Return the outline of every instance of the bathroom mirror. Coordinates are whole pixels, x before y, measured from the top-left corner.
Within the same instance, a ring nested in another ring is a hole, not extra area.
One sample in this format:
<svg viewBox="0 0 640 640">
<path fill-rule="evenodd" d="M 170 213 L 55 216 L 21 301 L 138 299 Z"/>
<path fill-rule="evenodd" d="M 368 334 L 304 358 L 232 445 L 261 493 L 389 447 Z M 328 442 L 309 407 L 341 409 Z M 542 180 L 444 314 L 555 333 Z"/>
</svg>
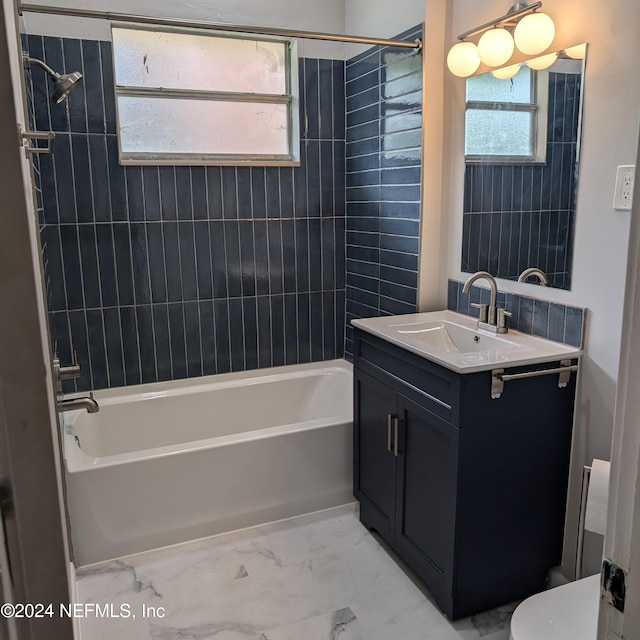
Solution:
<svg viewBox="0 0 640 640">
<path fill-rule="evenodd" d="M 465 130 L 465 165 L 463 222 L 462 271 L 472 273 L 483 269 L 500 278 L 515 279 L 526 267 L 537 267 L 546 272 L 551 287 L 570 289 L 580 142 L 580 130 L 586 45 L 579 45 L 544 57 L 551 63 L 546 69 L 534 70 L 523 64 L 512 69 L 517 74 L 507 79 L 499 79 L 492 72 L 468 79 Z"/>
</svg>

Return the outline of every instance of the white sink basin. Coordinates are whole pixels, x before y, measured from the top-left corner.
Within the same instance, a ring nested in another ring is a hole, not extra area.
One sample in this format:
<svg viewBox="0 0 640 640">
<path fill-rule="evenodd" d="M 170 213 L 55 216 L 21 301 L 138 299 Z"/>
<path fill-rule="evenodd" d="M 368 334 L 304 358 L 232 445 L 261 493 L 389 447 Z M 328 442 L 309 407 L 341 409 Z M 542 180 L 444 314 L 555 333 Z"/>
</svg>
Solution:
<svg viewBox="0 0 640 640">
<path fill-rule="evenodd" d="M 444 350 L 450 353 L 472 353 L 496 349 L 506 349 L 516 347 L 517 343 L 490 334 L 486 331 L 482 331 L 448 321 L 432 321 L 428 322 L 404 323 L 396 325 L 388 325 L 400 335 L 408 337 L 432 347 Z"/>
<path fill-rule="evenodd" d="M 582 353 L 580 349 L 512 330 L 505 334 L 496 334 L 477 328 L 477 321 L 469 316 L 445 310 L 434 312 L 353 320 L 352 324 L 357 327 L 455 371 L 461 373 L 467 373 L 578 357 Z"/>
</svg>

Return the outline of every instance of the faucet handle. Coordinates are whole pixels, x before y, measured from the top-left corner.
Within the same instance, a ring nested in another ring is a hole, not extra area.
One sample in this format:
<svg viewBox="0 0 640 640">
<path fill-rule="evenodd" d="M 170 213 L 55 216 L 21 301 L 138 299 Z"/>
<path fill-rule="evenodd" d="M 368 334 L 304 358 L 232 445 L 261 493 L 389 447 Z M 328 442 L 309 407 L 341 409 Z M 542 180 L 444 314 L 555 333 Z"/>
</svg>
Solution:
<svg viewBox="0 0 640 640">
<path fill-rule="evenodd" d="M 478 321 L 486 323 L 488 318 L 488 305 L 479 303 L 470 303 L 470 306 L 479 309 L 479 314 Z"/>
<path fill-rule="evenodd" d="M 498 329 L 506 329 L 506 318 L 512 316 L 512 313 L 507 311 L 502 308 L 497 308 L 497 325 Z"/>
<path fill-rule="evenodd" d="M 59 380 L 64 380 L 76 378 L 81 375 L 81 369 L 77 359 L 77 355 L 74 351 L 73 364 L 65 367 L 58 365 L 57 373 Z"/>
</svg>

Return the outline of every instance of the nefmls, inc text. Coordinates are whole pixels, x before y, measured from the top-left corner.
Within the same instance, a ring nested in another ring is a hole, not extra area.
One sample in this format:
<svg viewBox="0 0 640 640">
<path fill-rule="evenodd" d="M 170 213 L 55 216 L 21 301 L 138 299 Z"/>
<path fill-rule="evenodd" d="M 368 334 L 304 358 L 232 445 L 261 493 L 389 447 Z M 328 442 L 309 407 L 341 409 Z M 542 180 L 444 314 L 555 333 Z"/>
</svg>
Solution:
<svg viewBox="0 0 640 640">
<path fill-rule="evenodd" d="M 135 618 L 136 614 L 131 605 L 127 603 L 118 604 L 118 605 L 110 603 L 103 604 L 93 603 L 76 603 L 68 605 L 60 604 L 60 616 L 79 618 Z M 143 618 L 162 618 L 166 615 L 164 607 L 146 605 L 143 603 L 139 611 Z"/>
</svg>

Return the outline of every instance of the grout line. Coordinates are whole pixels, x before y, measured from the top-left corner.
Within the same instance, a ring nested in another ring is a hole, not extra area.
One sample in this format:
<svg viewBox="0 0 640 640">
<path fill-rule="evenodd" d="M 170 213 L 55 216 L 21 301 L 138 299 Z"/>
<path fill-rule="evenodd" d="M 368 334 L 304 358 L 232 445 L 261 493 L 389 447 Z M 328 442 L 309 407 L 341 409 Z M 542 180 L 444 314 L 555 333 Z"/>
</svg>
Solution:
<svg viewBox="0 0 640 640">
<path fill-rule="evenodd" d="M 151 334 L 153 346 L 153 364 L 155 381 L 159 381 L 159 372 L 157 358 L 157 343 L 152 310 L 151 306 L 153 302 L 153 290 L 151 274 L 151 256 L 149 248 L 148 226 L 144 224 L 144 232 L 146 256 L 146 271 L 145 276 L 149 293 L 149 300 L 151 319 Z M 156 168 L 156 173 L 158 189 L 158 214 L 161 219 L 161 194 L 159 168 Z M 146 192 L 144 188 L 144 170 L 142 170 L 143 199 L 144 221 L 147 221 Z M 141 347 L 139 340 L 140 362 L 140 374 L 142 380 L 143 374 Z M 134 299 L 137 304 L 137 294 L 135 284 L 135 272 L 131 272 L 134 274 Z M 125 201 L 128 213 L 128 194 L 125 188 Z M 161 234 L 161 240 L 163 243 L 162 230 L 162 226 L 160 226 Z M 132 264 L 133 262 L 133 244 L 132 246 Z M 138 321 L 137 312 L 136 314 L 136 324 Z"/>
<path fill-rule="evenodd" d="M 50 101 L 46 97 L 46 88 L 45 90 L 45 101 L 47 113 L 48 123 L 48 128 L 51 132 L 53 129 L 51 115 L 51 108 Z M 44 62 L 47 62 L 46 52 L 45 45 L 44 36 L 39 36 L 41 40 L 41 45 Z M 58 219 L 59 217 L 59 210 L 58 212 Z M 52 163 L 53 165 L 53 158 Z"/>
<path fill-rule="evenodd" d="M 83 324 L 87 348 L 88 368 L 88 377 L 89 381 L 90 389 L 95 389 L 95 385 L 93 373 L 93 359 L 90 346 L 87 315 L 86 310 L 83 309 L 78 311 L 83 315 L 80 316 Z"/>
<path fill-rule="evenodd" d="M 82 89 L 84 112 L 85 130 L 86 134 L 90 132 L 87 102 L 86 82 L 82 82 L 80 84 Z M 79 40 L 80 57 L 83 76 L 86 76 L 84 61 L 84 48 L 82 44 L 83 40 Z M 69 133 L 72 129 L 71 122 L 71 115 L 69 103 L 67 98 L 66 105 L 68 114 L 69 126 Z M 70 72 L 66 65 L 66 59 L 65 61 L 65 72 L 68 73 Z M 64 45 L 63 48 L 62 46 L 64 56 Z"/>
<path fill-rule="evenodd" d="M 106 136 L 108 133 L 107 114 L 105 90 L 104 73 L 103 59 L 102 52 L 102 43 L 98 40 L 97 46 L 97 50 L 98 62 L 100 69 L 100 90 L 102 106 L 103 124 L 103 132 Z"/>
<path fill-rule="evenodd" d="M 229 301 L 228 298 L 225 302 L 226 309 L 227 323 L 227 351 L 229 358 L 229 371 L 233 371 L 232 345 L 231 344 L 231 318 Z"/>
<path fill-rule="evenodd" d="M 316 220 L 321 216 L 313 215 L 311 216 L 297 216 L 282 217 L 278 216 L 266 217 L 259 217 L 254 219 L 258 221 L 267 220 L 279 220 L 283 221 L 290 220 Z M 79 223 L 70 222 L 50 223 L 46 223 L 50 226 L 77 226 L 95 224 L 95 220 L 90 222 L 77 222 Z M 134 223 L 152 225 L 166 221 L 171 222 L 176 220 L 168 219 L 168 220 L 163 219 L 159 220 L 138 220 Z M 119 225 L 128 224 L 128 220 L 114 220 L 105 222 L 99 222 L 99 224 L 111 224 L 115 226 Z M 417 204 L 413 201 L 390 201 L 391 203 L 404 204 Z M 226 219 L 218 218 L 209 219 L 216 222 L 225 220 L 232 221 L 236 218 L 228 218 Z M 401 219 L 416 221 L 411 218 L 395 218 L 393 219 L 403 220 Z M 335 218 L 345 218 L 345 215 L 336 215 Z M 184 223 L 193 222 L 190 220 L 183 220 Z M 370 216 L 358 216 L 361 217 L 372 217 Z M 352 204 L 358 204 L 357 201 Z M 324 216 L 328 218 L 333 216 Z M 78 134 L 83 136 L 86 134 Z M 195 222 L 201 221 L 197 219 Z M 246 221 L 250 220 L 247 217 Z"/>
</svg>

